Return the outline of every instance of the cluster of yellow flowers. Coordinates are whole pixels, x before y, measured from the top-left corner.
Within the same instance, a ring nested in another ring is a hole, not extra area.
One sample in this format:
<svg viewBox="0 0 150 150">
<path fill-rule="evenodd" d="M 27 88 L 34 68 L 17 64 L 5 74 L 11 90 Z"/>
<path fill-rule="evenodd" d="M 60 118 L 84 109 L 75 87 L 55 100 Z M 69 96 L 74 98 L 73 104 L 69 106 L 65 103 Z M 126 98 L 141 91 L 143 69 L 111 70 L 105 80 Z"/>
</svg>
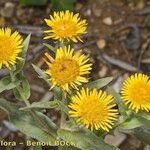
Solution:
<svg viewBox="0 0 150 150">
<path fill-rule="evenodd" d="M 76 95 L 72 96 L 71 101 L 69 105 L 70 111 L 69 110 L 70 117 L 75 118 L 77 123 L 91 129 L 91 130 L 95 129 L 97 130 L 101 128 L 106 131 L 110 130 L 114 124 L 114 122 L 118 117 L 118 111 L 116 105 L 113 101 L 113 97 L 104 91 L 95 89 L 81 88 L 79 91 L 79 87 L 83 83 L 87 83 L 89 74 L 92 68 L 92 65 L 89 61 L 89 57 L 81 53 L 81 51 L 76 51 L 69 45 L 56 49 L 55 58 L 51 57 L 48 53 L 45 53 L 45 57 L 44 59 L 48 67 L 46 72 L 50 77 L 49 81 L 51 82 L 53 87 L 58 85 L 63 90 L 70 93 L 72 88 L 77 90 Z M 48 35 L 44 38 L 47 39 L 51 38 L 60 42 L 71 41 L 76 42 L 81 41 L 81 35 L 85 34 L 87 29 L 87 24 L 86 20 L 81 20 L 78 13 L 74 15 L 72 12 L 66 11 L 64 12 L 54 12 L 53 16 L 51 14 L 49 19 L 45 19 L 45 21 L 50 28 L 44 32 Z M 129 107 L 137 112 L 140 110 L 150 111 L 150 83 L 149 76 L 140 73 L 130 76 L 124 83 L 121 92 L 121 98 Z M 0 69 L 4 67 L 11 69 L 11 66 L 16 64 L 17 60 L 22 58 L 20 56 L 23 46 L 23 40 L 18 32 L 11 33 L 11 29 L 7 28 L 2 28 L 0 31 Z"/>
</svg>

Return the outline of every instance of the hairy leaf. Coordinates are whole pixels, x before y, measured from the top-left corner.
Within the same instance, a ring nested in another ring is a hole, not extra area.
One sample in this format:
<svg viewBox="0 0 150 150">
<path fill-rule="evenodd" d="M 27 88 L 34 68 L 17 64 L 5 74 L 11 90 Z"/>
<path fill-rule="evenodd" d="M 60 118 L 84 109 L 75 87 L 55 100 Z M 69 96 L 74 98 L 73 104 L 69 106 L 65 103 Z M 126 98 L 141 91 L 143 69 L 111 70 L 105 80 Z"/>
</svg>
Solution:
<svg viewBox="0 0 150 150">
<path fill-rule="evenodd" d="M 0 80 L 0 93 L 4 91 L 5 90 L 9 90 L 14 88 L 20 84 L 20 81 L 16 81 L 12 82 L 10 77 L 6 77 Z"/>
<path fill-rule="evenodd" d="M 38 119 L 36 119 L 36 117 L 29 112 L 27 111 L 21 111 L 18 106 L 1 98 L 0 101 L 0 108 L 1 108 L 8 113 L 9 118 L 11 122 L 12 123 L 22 132 L 28 136 L 38 140 L 42 142 L 50 142 L 53 146 L 55 141 L 54 133 L 52 135 L 50 131 L 53 131 L 56 135 L 56 128 L 53 127 L 55 126 L 51 126 L 51 124 L 47 122 L 52 122 L 48 117 L 42 114 L 42 115 L 40 114 L 39 116 L 42 121 L 44 125 L 42 128 L 41 126 Z M 48 129 L 51 129 L 48 132 L 45 128 L 46 125 Z M 45 120 L 46 118 L 46 122 Z"/>
<path fill-rule="evenodd" d="M 150 146 L 150 122 L 149 125 L 141 127 L 134 129 L 134 135 L 139 139 L 147 144 L 149 144 Z"/>
<path fill-rule="evenodd" d="M 50 82 L 48 80 L 49 77 L 48 76 L 45 72 L 35 65 L 33 63 L 32 65 L 34 69 L 37 73 L 37 74 L 40 76 L 38 77 L 44 79 L 50 86 Z"/>
<path fill-rule="evenodd" d="M 63 129 L 59 129 L 57 133 L 58 133 L 59 137 L 60 137 L 64 140 L 72 144 L 74 144 L 74 146 L 83 150 L 119 150 L 118 148 L 111 146 L 105 143 L 102 138 L 97 137 L 94 133 L 90 132 L 80 131 L 71 131 Z"/>
<path fill-rule="evenodd" d="M 20 110 L 25 110 L 32 109 L 35 108 L 33 109 L 43 108 L 48 109 L 52 108 L 56 108 L 58 106 L 57 101 L 43 101 L 39 102 L 35 102 L 33 103 L 29 106 L 21 108 Z"/>
<path fill-rule="evenodd" d="M 136 116 L 132 116 L 132 117 L 128 119 L 124 122 L 121 124 L 120 124 L 119 128 L 122 129 L 129 129 L 127 130 L 132 129 L 139 127 L 141 127 L 142 126 L 150 123 L 150 121 L 142 117 L 138 116 L 134 115 Z"/>
<path fill-rule="evenodd" d="M 50 50 L 55 53 L 55 48 L 49 44 L 45 43 L 42 44 L 45 46 Z"/>
<path fill-rule="evenodd" d="M 30 87 L 30 86 L 27 79 L 24 77 L 21 78 L 23 79 L 19 81 L 21 81 L 21 85 L 20 85 L 13 89 L 14 94 L 17 99 L 20 100 L 28 100 L 31 94 Z"/>
<path fill-rule="evenodd" d="M 98 89 L 99 89 L 109 84 L 113 79 L 113 77 L 107 77 L 105 78 L 99 79 L 97 80 L 86 84 L 85 87 L 87 87 L 91 89 L 95 88 Z"/>
<path fill-rule="evenodd" d="M 23 43 L 24 46 L 22 52 L 22 57 L 21 55 L 22 59 L 23 60 L 18 61 L 18 62 L 14 67 L 12 70 L 14 75 L 16 75 L 21 72 L 24 66 L 26 58 L 27 52 L 29 46 L 31 35 L 30 33 L 26 38 Z"/>
</svg>

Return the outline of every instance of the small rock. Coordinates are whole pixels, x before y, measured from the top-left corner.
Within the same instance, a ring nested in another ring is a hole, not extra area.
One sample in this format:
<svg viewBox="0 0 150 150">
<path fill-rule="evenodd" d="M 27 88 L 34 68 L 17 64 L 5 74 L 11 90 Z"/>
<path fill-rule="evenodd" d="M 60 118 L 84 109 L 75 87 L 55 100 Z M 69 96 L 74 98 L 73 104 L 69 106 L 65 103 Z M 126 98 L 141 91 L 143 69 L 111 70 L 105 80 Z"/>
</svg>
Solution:
<svg viewBox="0 0 150 150">
<path fill-rule="evenodd" d="M 27 24 L 27 22 L 28 22 L 30 17 L 32 16 L 33 17 L 33 13 L 32 15 L 30 14 L 29 13 L 29 11 L 27 11 L 24 7 L 18 6 L 16 12 L 16 16 L 18 17 L 16 17 L 19 22 L 23 24 Z M 33 21 L 33 19 L 30 19 L 30 21 Z M 28 15 L 23 15 L 26 14 L 27 13 L 28 13 L 28 14 Z"/>
<path fill-rule="evenodd" d="M 106 43 L 105 39 L 100 39 L 97 41 L 97 45 L 99 49 L 104 49 L 106 45 Z"/>
<path fill-rule="evenodd" d="M 107 66 L 103 66 L 98 73 L 99 76 L 101 77 L 105 77 L 107 73 L 108 69 L 108 67 Z"/>
<path fill-rule="evenodd" d="M 85 16 L 90 16 L 91 14 L 91 9 L 87 9 L 85 12 Z"/>
<path fill-rule="evenodd" d="M 150 150 L 150 145 L 146 145 L 144 148 L 144 150 Z"/>
<path fill-rule="evenodd" d="M 34 91 L 41 93 L 44 93 L 45 92 L 44 88 L 35 84 L 33 84 L 32 86 L 31 84 L 31 89 Z"/>
<path fill-rule="evenodd" d="M 4 120 L 3 123 L 9 130 L 15 132 L 19 130 L 11 123 L 11 122 Z"/>
<path fill-rule="evenodd" d="M 76 6 L 76 11 L 80 11 L 82 9 L 83 5 L 81 3 L 77 3 Z"/>
<path fill-rule="evenodd" d="M 120 144 L 121 146 L 121 143 L 125 140 L 127 136 L 126 135 L 116 131 L 114 133 L 114 137 L 113 135 L 109 135 L 109 134 L 105 136 L 105 137 L 104 141 L 108 144 L 118 147 Z"/>
<path fill-rule="evenodd" d="M 113 21 L 111 17 L 107 17 L 103 19 L 103 23 L 106 25 L 110 25 L 109 26 L 113 24 Z"/>
<path fill-rule="evenodd" d="M 3 9 L 1 9 L 1 15 L 4 17 L 9 18 L 13 16 L 15 5 L 13 3 L 9 2 L 5 3 L 5 5 Z"/>
<path fill-rule="evenodd" d="M 145 3 L 144 0 L 139 0 L 139 2 L 137 4 L 136 9 L 140 10 L 144 8 L 145 7 Z"/>
<path fill-rule="evenodd" d="M 100 17 L 102 13 L 102 11 L 98 5 L 94 3 L 92 9 L 93 12 L 96 17 Z"/>
<path fill-rule="evenodd" d="M 19 7 L 18 7 L 16 11 L 16 15 L 18 19 L 22 20 L 24 18 L 23 15 L 24 13 L 25 15 L 25 10 L 23 8 Z"/>
<path fill-rule="evenodd" d="M 121 87 L 123 82 L 123 77 L 122 76 L 118 77 L 117 81 L 111 86 L 115 89 L 116 92 L 120 92 Z"/>
<path fill-rule="evenodd" d="M 44 96 L 40 99 L 43 100 L 49 100 L 53 97 L 53 93 L 49 91 L 45 93 Z"/>
<path fill-rule="evenodd" d="M 136 149 L 139 149 L 141 145 L 141 141 L 136 138 L 137 137 L 131 136 L 130 141 L 129 139 L 129 144 Z"/>
</svg>

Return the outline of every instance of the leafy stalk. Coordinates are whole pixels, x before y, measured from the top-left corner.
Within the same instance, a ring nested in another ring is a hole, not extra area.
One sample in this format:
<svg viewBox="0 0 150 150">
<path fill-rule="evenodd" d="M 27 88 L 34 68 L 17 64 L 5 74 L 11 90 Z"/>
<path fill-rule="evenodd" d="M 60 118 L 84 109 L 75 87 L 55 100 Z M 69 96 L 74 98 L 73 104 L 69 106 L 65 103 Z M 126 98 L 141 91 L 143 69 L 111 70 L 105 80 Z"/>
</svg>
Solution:
<svg viewBox="0 0 150 150">
<path fill-rule="evenodd" d="M 61 110 L 61 114 L 60 123 L 60 127 L 63 127 L 66 119 L 66 115 L 64 111 Z M 66 104 L 66 94 L 67 93 L 63 92 L 62 97 L 62 103 L 65 104 Z"/>
</svg>

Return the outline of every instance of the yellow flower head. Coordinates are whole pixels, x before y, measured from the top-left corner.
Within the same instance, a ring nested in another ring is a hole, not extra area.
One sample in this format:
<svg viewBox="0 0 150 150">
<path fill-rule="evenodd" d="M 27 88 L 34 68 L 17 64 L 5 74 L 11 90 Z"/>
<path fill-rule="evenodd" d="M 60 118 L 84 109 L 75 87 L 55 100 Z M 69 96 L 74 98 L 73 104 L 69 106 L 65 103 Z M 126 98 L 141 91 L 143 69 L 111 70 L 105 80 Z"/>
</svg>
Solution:
<svg viewBox="0 0 150 150">
<path fill-rule="evenodd" d="M 132 77 L 127 78 L 123 84 L 123 86 L 121 92 L 122 96 L 122 100 L 125 101 L 126 104 L 129 104 L 129 108 L 130 108 L 136 111 L 137 113 L 140 109 L 143 110 L 149 111 L 150 109 L 150 78 L 146 75 L 139 73 L 140 74 L 135 73 L 137 74 L 130 76 Z"/>
<path fill-rule="evenodd" d="M 69 91 L 69 86 L 77 89 L 77 85 L 81 85 L 81 83 L 85 83 L 88 82 L 88 79 L 84 76 L 90 73 L 91 67 L 92 64 L 88 63 L 87 63 L 89 59 L 88 57 L 84 55 L 79 52 L 74 52 L 74 49 L 69 46 L 67 48 L 66 46 L 58 49 L 57 48 L 55 59 L 54 59 L 47 53 L 45 54 L 47 58 L 47 61 L 45 58 L 45 61 L 49 67 L 46 73 L 51 76 L 50 80 L 54 86 L 56 85 L 62 87 L 64 90 Z"/>
<path fill-rule="evenodd" d="M 17 59 L 20 59 L 20 57 L 18 56 L 21 51 L 23 47 L 23 40 L 19 33 L 16 30 L 14 33 L 10 33 L 12 32 L 10 28 L 1 28 L 0 31 L 0 70 L 4 65 L 5 67 L 10 69 L 10 66 L 15 64 Z"/>
<path fill-rule="evenodd" d="M 68 106 L 72 109 L 69 112 L 70 116 L 78 119 L 76 120 L 78 124 L 83 124 L 86 128 L 90 128 L 92 131 L 94 127 L 97 130 L 101 128 L 102 129 L 106 131 L 110 131 L 108 130 L 111 129 L 113 125 L 115 120 L 117 120 L 118 113 L 117 109 L 114 109 L 115 104 L 111 104 L 113 100 L 113 98 L 111 95 L 107 95 L 106 92 L 98 91 L 95 89 L 91 90 L 91 92 L 88 88 L 84 89 L 84 88 L 79 92 L 76 93 L 78 94 L 74 96 L 73 95 L 71 104 Z"/>
<path fill-rule="evenodd" d="M 47 24 L 51 29 L 45 31 L 45 33 L 49 34 L 43 39 L 47 39 L 51 38 L 57 40 L 61 41 L 59 42 L 64 42 L 64 40 L 70 41 L 71 39 L 74 42 L 82 41 L 80 37 L 81 35 L 86 33 L 87 25 L 86 20 L 81 20 L 78 13 L 74 15 L 73 12 L 69 12 L 67 9 L 67 11 L 63 12 L 65 11 L 58 12 L 54 12 L 53 16 L 51 15 L 50 14 L 50 19 L 45 19 L 45 21 Z"/>
</svg>

